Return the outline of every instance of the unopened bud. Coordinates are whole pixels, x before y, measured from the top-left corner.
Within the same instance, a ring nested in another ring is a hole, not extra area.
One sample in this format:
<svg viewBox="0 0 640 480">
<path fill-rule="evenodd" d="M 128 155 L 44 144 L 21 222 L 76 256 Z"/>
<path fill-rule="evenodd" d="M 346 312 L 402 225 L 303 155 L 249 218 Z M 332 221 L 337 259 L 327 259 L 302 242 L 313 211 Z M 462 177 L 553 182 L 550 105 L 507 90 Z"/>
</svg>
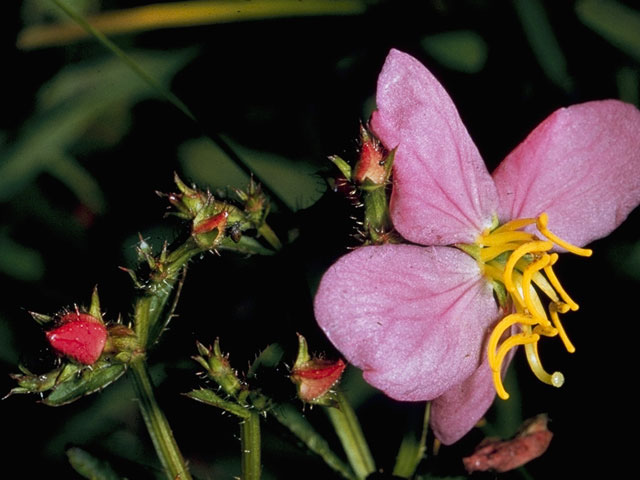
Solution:
<svg viewBox="0 0 640 480">
<path fill-rule="evenodd" d="M 379 141 L 371 136 L 364 126 L 361 126 L 361 149 L 359 159 L 355 166 L 355 170 L 353 176 L 353 181 L 359 184 L 369 183 L 373 185 L 385 185 L 388 179 L 390 171 L 387 167 L 383 148 Z"/>
<path fill-rule="evenodd" d="M 333 386 L 337 384 L 346 366 L 344 362 L 340 359 L 334 361 L 318 358 L 311 358 L 308 353 L 307 343 L 303 336 L 298 334 L 299 342 L 299 349 L 298 356 L 292 370 L 291 379 L 298 387 L 298 395 L 301 400 L 307 403 L 326 405 L 331 403 L 330 392 Z"/>
<path fill-rule="evenodd" d="M 61 355 L 67 356 L 85 365 L 91 365 L 95 363 L 102 353 L 107 339 L 107 330 L 104 324 L 97 318 L 86 313 L 72 312 L 64 315 L 60 318 L 58 326 L 53 329 L 46 332 L 46 336 L 50 344 L 55 351 Z"/>
</svg>

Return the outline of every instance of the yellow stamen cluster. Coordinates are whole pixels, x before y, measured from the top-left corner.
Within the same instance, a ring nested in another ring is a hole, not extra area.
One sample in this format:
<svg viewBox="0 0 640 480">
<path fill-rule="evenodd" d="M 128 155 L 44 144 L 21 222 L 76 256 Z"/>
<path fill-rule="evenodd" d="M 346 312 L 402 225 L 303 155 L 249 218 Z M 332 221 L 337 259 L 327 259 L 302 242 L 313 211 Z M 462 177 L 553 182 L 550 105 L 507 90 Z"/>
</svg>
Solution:
<svg viewBox="0 0 640 480">
<path fill-rule="evenodd" d="M 537 346 L 541 337 L 559 336 L 567 351 L 573 354 L 575 350 L 560 321 L 559 314 L 577 310 L 578 306 L 568 295 L 559 282 L 552 268 L 558 259 L 558 253 L 548 253 L 556 246 L 561 247 L 574 254 L 587 257 L 592 255 L 592 251 L 574 246 L 559 238 L 547 229 L 548 215 L 544 213 L 536 218 L 514 220 L 482 235 L 476 243 L 479 247 L 478 260 L 486 276 L 499 288 L 505 290 L 507 302 L 504 306 L 514 312 L 500 320 L 489 337 L 488 346 L 488 361 L 493 373 L 493 380 L 498 395 L 506 400 L 509 396 L 501 382 L 501 369 L 505 358 L 510 350 L 519 345 L 524 346 L 530 368 L 541 381 L 559 388 L 565 382 L 561 372 L 548 373 L 541 364 Z M 521 229 L 535 224 L 544 240 Z M 549 300 L 548 310 L 545 310 L 538 292 L 544 293 Z M 515 326 L 520 331 L 512 333 Z"/>
</svg>

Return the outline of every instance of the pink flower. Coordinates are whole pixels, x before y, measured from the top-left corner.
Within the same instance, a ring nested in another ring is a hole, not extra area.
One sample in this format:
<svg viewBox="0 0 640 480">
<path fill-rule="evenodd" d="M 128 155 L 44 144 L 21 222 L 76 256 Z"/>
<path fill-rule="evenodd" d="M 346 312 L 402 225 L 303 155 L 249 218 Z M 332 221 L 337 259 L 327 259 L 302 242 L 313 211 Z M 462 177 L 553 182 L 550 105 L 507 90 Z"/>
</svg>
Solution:
<svg viewBox="0 0 640 480">
<path fill-rule="evenodd" d="M 468 432 L 487 410 L 497 393 L 507 398 L 500 375 L 508 363 L 515 347 L 522 344 L 534 374 L 544 382 L 560 387 L 564 377 L 558 372 L 549 375 L 539 361 L 537 345 L 540 338 L 558 336 L 570 353 L 574 349 L 559 320 L 559 314 L 579 308 L 555 278 L 552 268 L 562 250 L 589 257 L 591 251 L 578 247 L 611 233 L 640 202 L 640 112 L 634 107 L 615 100 L 595 101 L 560 109 L 543 121 L 490 175 L 446 91 L 424 66 L 407 54 L 392 49 L 378 78 L 377 105 L 371 128 L 389 150 L 397 147 L 393 169 L 393 188 L 390 210 L 395 228 L 410 244 L 362 247 L 340 258 L 324 275 L 315 298 L 315 313 L 320 326 L 346 359 L 363 370 L 365 379 L 394 399 L 409 401 L 432 400 L 431 426 L 442 443 L 451 444 Z"/>
</svg>

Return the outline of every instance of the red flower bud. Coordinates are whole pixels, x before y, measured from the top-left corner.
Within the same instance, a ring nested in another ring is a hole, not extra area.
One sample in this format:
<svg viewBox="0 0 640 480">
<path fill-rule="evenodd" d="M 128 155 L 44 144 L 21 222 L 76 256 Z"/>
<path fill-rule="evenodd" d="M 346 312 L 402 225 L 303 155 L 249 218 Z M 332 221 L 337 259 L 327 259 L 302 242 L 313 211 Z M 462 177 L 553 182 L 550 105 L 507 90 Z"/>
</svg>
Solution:
<svg viewBox="0 0 640 480">
<path fill-rule="evenodd" d="M 360 184 L 364 183 L 367 179 L 372 183 L 376 185 L 382 185 L 386 183 L 388 177 L 388 173 L 385 167 L 384 150 L 380 142 L 370 136 L 364 127 L 361 127 L 361 148 L 360 157 L 355 166 L 355 171 L 353 175 L 353 179 L 356 183 Z"/>
<path fill-rule="evenodd" d="M 308 403 L 313 403 L 325 395 L 339 380 L 346 366 L 342 360 L 332 361 L 321 359 L 314 359 L 296 367 L 292 370 L 291 380 L 298 385 L 298 394 L 300 399 Z"/>
<path fill-rule="evenodd" d="M 107 330 L 104 324 L 100 320 L 89 314 L 72 312 L 62 316 L 57 327 L 47 332 L 46 336 L 53 349 L 58 353 L 69 357 L 80 363 L 87 365 L 92 365 L 98 360 L 104 348 L 107 338 Z"/>
<path fill-rule="evenodd" d="M 222 211 L 222 212 L 206 219 L 200 222 L 196 225 L 194 225 L 192 232 L 194 234 L 198 234 L 207 233 L 212 231 L 217 228 L 219 233 L 222 233 L 226 225 L 229 214 L 227 211 Z"/>
</svg>

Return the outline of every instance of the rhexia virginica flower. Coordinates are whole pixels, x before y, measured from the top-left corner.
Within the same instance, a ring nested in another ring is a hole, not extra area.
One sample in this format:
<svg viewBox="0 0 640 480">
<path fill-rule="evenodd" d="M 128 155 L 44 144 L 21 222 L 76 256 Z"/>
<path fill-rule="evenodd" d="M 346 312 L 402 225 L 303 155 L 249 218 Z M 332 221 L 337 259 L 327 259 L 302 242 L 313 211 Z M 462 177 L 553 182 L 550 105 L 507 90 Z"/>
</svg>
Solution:
<svg viewBox="0 0 640 480">
<path fill-rule="evenodd" d="M 429 71 L 411 56 L 392 49 L 378 78 L 377 107 L 371 122 L 372 129 L 388 150 L 396 148 L 390 210 L 394 227 L 410 244 L 362 247 L 342 257 L 324 275 L 315 298 L 315 312 L 319 325 L 348 361 L 363 369 L 365 379 L 394 399 L 410 401 L 433 400 L 430 423 L 437 437 L 447 445 L 466 434 L 487 410 L 496 395 L 508 397 L 500 379 L 516 346 L 523 345 L 532 371 L 543 382 L 560 387 L 565 379 L 560 372 L 548 373 L 541 364 L 537 346 L 541 338 L 558 336 L 569 353 L 575 350 L 562 325 L 559 315 L 579 308 L 563 288 L 551 268 L 564 250 L 584 257 L 592 254 L 584 245 L 613 231 L 640 202 L 640 113 L 635 107 L 615 100 L 593 101 L 558 110 L 541 123 L 490 175 L 447 93 Z"/>
</svg>

